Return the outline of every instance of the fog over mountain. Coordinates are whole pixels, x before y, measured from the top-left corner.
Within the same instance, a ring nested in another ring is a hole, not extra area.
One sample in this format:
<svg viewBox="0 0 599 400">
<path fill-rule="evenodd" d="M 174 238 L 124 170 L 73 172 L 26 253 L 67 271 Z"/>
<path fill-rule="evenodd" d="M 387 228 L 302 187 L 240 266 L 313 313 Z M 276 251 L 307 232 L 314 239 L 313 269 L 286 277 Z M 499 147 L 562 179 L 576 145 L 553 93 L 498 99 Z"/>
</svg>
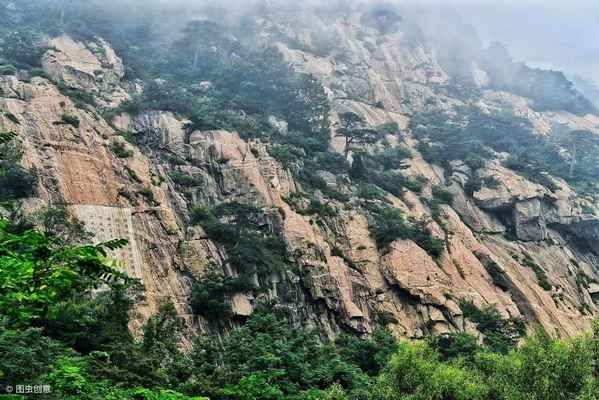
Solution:
<svg viewBox="0 0 599 400">
<path fill-rule="evenodd" d="M 579 75 L 599 81 L 599 44 L 595 39 L 599 31 L 599 4 L 592 0 L 576 0 L 567 2 L 550 0 L 546 1 L 534 0 L 498 2 L 485 0 L 471 1 L 452 0 L 453 5 L 458 8 L 465 21 L 474 25 L 484 43 L 497 40 L 507 44 L 514 58 L 542 68 L 559 69 L 570 75 Z"/>
</svg>

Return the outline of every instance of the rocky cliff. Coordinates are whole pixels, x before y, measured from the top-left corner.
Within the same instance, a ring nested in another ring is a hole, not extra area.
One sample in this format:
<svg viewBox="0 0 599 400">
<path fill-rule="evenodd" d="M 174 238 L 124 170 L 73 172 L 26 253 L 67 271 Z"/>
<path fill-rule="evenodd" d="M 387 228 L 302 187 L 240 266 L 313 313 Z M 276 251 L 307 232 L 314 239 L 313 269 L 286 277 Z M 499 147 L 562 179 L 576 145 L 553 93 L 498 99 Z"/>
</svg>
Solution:
<svg viewBox="0 0 599 400">
<path fill-rule="evenodd" d="M 596 199 L 580 194 L 563 179 L 547 174 L 542 182 L 505 166 L 509 154 L 496 152 L 475 172 L 464 159 L 442 164 L 424 160 L 421 137 L 414 134 L 413 116 L 428 110 L 441 114 L 469 105 L 484 113 L 506 109 L 529 121 L 538 136 L 582 130 L 599 134 L 599 116 L 576 115 L 563 110 L 539 111 L 532 99 L 493 87 L 483 64 L 468 65 L 473 89 L 481 93 L 476 99 L 467 98 L 438 59 L 433 48 L 413 42 L 401 23 L 394 29 L 383 29 L 392 17 L 359 9 L 342 16 L 294 15 L 292 19 L 275 13 L 257 21 L 263 44 L 277 48 L 296 71 L 312 74 L 325 89 L 331 106 L 331 148 L 343 155 L 345 142 L 335 131 L 342 113 L 352 112 L 362 117 L 368 126 L 396 123 L 399 129 L 377 144 L 366 145 L 364 151 L 402 145 L 412 153 L 397 170 L 407 179 L 424 183 L 417 191 L 406 187 L 398 194 L 384 193 L 384 202 L 423 222 L 434 237 L 443 241 L 443 253 L 434 257 L 410 238 L 394 240 L 385 250 L 377 246 L 369 227 L 373 222 L 349 175 L 316 170 L 329 187 L 348 196 L 348 201 L 328 198 L 320 189 L 310 194 L 335 211 L 323 216 L 305 213 L 291 200 L 293 194 L 309 191 L 296 178 L 292 170 L 270 155 L 274 145 L 267 138 L 246 140 L 238 132 L 221 130 L 189 130 L 185 116 L 158 109 L 134 115 L 126 112 L 106 113 L 144 89 L 140 84 L 124 80 L 125 65 L 108 42 L 101 39 L 79 41 L 67 36 L 53 38 L 42 62 L 46 77 L 0 76 L 2 126 L 19 134 L 24 146 L 23 164 L 38 171 L 38 195 L 23 202 L 29 213 L 49 204 L 64 204 L 99 241 L 117 237 L 128 239 L 128 247 L 114 254 L 127 272 L 144 283 L 147 297 L 139 310 L 148 317 L 163 299 L 171 299 L 188 324 L 190 334 L 199 330 L 220 330 L 250 315 L 258 303 L 271 301 L 278 307 L 288 309 L 293 320 L 333 336 L 345 330 L 361 334 L 371 332 L 377 324 L 387 324 L 397 336 L 416 338 L 441 332 L 476 331 L 476 325 L 464 316 L 460 305 L 469 300 L 479 307 L 495 306 L 504 318 L 524 318 L 531 327 L 537 324 L 558 335 L 572 335 L 584 330 L 599 313 L 599 222 Z M 189 305 L 190 290 L 212 264 L 228 277 L 240 274 L 228 263 L 227 250 L 190 221 L 192 209 L 198 205 L 211 206 L 234 201 L 262 208 L 264 223 L 281 234 L 297 268 L 272 273 L 260 290 L 235 292 L 226 297 L 234 316 L 224 325 L 193 314 Z M 336 39 L 331 52 L 320 51 L 312 33 L 323 31 Z M 435 192 L 440 187 L 452 195 L 447 204 L 435 204 Z M 494 183 L 472 189 L 467 186 L 473 176 Z M 93 96 L 94 103 L 80 104 L 72 90 Z M 193 178 L 185 188 L 173 178 L 173 171 Z M 76 118 L 77 124 L 65 122 L 65 115 Z"/>
</svg>

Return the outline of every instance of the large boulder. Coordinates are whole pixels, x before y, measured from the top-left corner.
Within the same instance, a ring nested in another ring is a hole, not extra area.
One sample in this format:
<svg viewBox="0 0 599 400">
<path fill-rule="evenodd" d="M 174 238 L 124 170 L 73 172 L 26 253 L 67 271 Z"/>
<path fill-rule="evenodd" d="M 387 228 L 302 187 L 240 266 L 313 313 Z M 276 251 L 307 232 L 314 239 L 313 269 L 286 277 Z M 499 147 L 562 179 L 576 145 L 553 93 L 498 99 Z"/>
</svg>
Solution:
<svg viewBox="0 0 599 400">
<path fill-rule="evenodd" d="M 127 93 L 120 85 L 125 73 L 125 69 L 122 61 L 108 43 L 101 39 L 84 43 L 76 41 L 67 35 L 63 35 L 49 40 L 49 49 L 42 58 L 42 65 L 45 72 L 53 81 L 60 82 L 71 88 L 73 88 L 97 95 L 96 99 L 101 105 L 110 106 L 116 106 L 129 97 Z"/>
</svg>

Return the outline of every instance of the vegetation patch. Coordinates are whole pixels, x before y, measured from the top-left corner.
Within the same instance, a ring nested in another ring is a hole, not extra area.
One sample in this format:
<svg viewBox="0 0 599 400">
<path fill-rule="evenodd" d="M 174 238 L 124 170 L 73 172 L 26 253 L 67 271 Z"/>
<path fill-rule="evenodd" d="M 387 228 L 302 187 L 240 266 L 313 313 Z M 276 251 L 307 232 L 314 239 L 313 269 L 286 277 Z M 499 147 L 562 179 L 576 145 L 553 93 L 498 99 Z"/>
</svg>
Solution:
<svg viewBox="0 0 599 400">
<path fill-rule="evenodd" d="M 301 215 L 316 215 L 322 218 L 331 217 L 336 217 L 338 213 L 337 209 L 329 204 L 324 204 L 312 196 L 302 192 L 293 192 L 286 196 L 283 200 L 289 204 L 295 211 Z"/>
<path fill-rule="evenodd" d="M 200 186 L 202 183 L 201 179 L 195 177 L 187 173 L 175 170 L 168 173 L 170 177 L 176 185 L 186 188 Z"/>
<path fill-rule="evenodd" d="M 429 229 L 426 226 L 426 221 L 419 221 L 412 218 L 406 218 L 400 210 L 388 207 L 382 207 L 373 211 L 373 222 L 369 227 L 371 235 L 376 242 L 379 249 L 388 250 L 388 246 L 394 241 L 400 239 L 413 241 L 433 257 L 437 258 L 441 256 L 445 248 L 444 241 L 433 236 Z"/>
<path fill-rule="evenodd" d="M 523 265 L 532 269 L 537 279 L 538 283 L 544 290 L 549 291 L 551 290 L 552 286 L 549 282 L 548 277 L 545 271 L 537 264 L 534 261 L 529 255 L 526 255 L 523 261 L 522 260 Z"/>
<path fill-rule="evenodd" d="M 61 117 L 60 121 L 54 122 L 55 125 L 70 125 L 78 129 L 80 125 L 80 121 L 78 117 L 70 114 L 62 114 Z"/>
<path fill-rule="evenodd" d="M 273 272 L 279 272 L 288 268 L 291 262 L 283 238 L 273 231 L 266 221 L 262 210 L 253 206 L 232 202 L 219 205 L 210 209 L 198 207 L 192 211 L 192 223 L 201 225 L 208 238 L 223 246 L 226 251 L 228 257 L 225 261 L 233 267 L 241 276 L 250 277 L 256 274 L 262 281 L 267 280 Z"/>
<path fill-rule="evenodd" d="M 501 289 L 506 292 L 510 291 L 511 284 L 505 272 L 495 261 L 491 259 L 488 255 L 476 252 L 478 253 L 474 253 L 481 263 L 485 268 L 491 277 L 494 284 Z"/>
<path fill-rule="evenodd" d="M 9 120 L 15 124 L 20 125 L 20 122 L 18 118 L 13 114 L 11 112 L 5 111 L 4 114 L 5 117 Z"/>
<path fill-rule="evenodd" d="M 0 131 L 0 202 L 9 202 L 20 199 L 30 197 L 36 193 L 37 176 L 34 170 L 29 170 L 21 166 L 19 163 L 22 157 L 22 153 L 19 144 L 15 140 L 18 135 L 13 132 L 4 132 Z"/>
<path fill-rule="evenodd" d="M 526 332 L 526 328 L 523 320 L 519 319 L 513 319 L 507 320 L 501 317 L 501 315 L 496 309 L 491 306 L 481 309 L 476 306 L 471 302 L 465 301 L 460 301 L 460 307 L 463 313 L 464 317 L 469 319 L 477 325 L 477 329 L 485 336 L 483 342 L 493 351 L 501 353 L 506 353 L 515 346 L 520 338 L 524 336 Z"/>
<path fill-rule="evenodd" d="M 217 272 L 215 266 L 210 266 L 205 274 L 193 285 L 190 300 L 190 305 L 194 313 L 203 317 L 213 322 L 225 321 L 232 317 L 232 310 L 230 304 L 231 296 L 237 293 L 249 292 L 255 288 L 247 276 L 241 277 L 227 277 Z"/>
<path fill-rule="evenodd" d="M 546 174 L 562 177 L 581 192 L 593 190 L 595 178 L 599 172 L 599 165 L 594 157 L 599 149 L 599 137 L 587 131 L 577 131 L 545 136 L 536 134 L 530 122 L 507 111 L 486 114 L 476 108 L 460 107 L 453 116 L 437 112 L 422 113 L 411 119 L 411 130 L 420 141 L 418 149 L 427 161 L 446 166 L 453 160 L 465 160 L 474 171 L 484 166 L 484 162 L 494 157 L 493 152 L 506 152 L 510 154 L 504 165 L 531 180 L 546 186 L 552 190 L 556 189 Z M 491 186 L 497 182 L 481 180 L 474 175 L 466 190 L 470 194 L 484 186 Z"/>
<path fill-rule="evenodd" d="M 17 71 L 17 69 L 12 65 L 1 65 L 0 68 L 0 75 L 7 75 L 12 76 L 16 75 Z"/>
<path fill-rule="evenodd" d="M 116 141 L 111 144 L 111 149 L 115 155 L 119 158 L 131 158 L 134 154 L 132 150 L 129 150 L 125 144 L 121 142 L 117 141 Z"/>
</svg>

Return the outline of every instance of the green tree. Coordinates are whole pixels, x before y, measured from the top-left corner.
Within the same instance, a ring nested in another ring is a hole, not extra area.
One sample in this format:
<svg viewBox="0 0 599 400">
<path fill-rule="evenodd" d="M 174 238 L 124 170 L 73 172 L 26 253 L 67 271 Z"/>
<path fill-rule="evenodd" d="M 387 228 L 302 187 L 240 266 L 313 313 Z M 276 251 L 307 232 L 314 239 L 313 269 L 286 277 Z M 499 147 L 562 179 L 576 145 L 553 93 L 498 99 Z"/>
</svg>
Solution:
<svg viewBox="0 0 599 400">
<path fill-rule="evenodd" d="M 38 328 L 29 328 L 22 330 L 16 330 L 8 328 L 5 320 L 0 320 L 0 355 L 0 385 L 11 384 L 18 382 L 25 382 L 48 373 L 59 357 L 69 353 L 69 350 L 61 343 L 51 339 L 43 335 L 42 329 Z"/>
<path fill-rule="evenodd" d="M 25 28 L 23 29 L 15 30 L 4 36 L 2 44 L 0 48 L 0 55 L 6 62 L 11 63 L 20 68 L 26 68 L 39 67 L 41 64 L 41 58 L 46 49 L 43 45 L 43 41 L 39 31 Z"/>
<path fill-rule="evenodd" d="M 339 115 L 339 122 L 336 131 L 336 135 L 345 138 L 345 148 L 344 150 L 346 159 L 353 144 L 361 144 L 376 143 L 381 137 L 381 132 L 375 129 L 366 127 L 364 119 L 356 113 L 349 111 L 351 112 L 345 112 Z"/>
<path fill-rule="evenodd" d="M 394 399 L 427 400 L 482 400 L 487 398 L 489 390 L 482 376 L 461 366 L 442 362 L 438 359 L 438 355 L 424 342 L 412 344 L 404 342 L 399 345 L 398 351 L 392 357 L 386 370 L 379 378 L 373 389 L 372 400 L 390 400 Z"/>
<path fill-rule="evenodd" d="M 15 200 L 28 197 L 34 193 L 37 179 L 35 173 L 26 169 L 19 164 L 22 157 L 22 149 L 19 141 L 15 140 L 18 136 L 15 132 L 9 132 L 0 130 L 0 202 L 11 202 Z"/>
<path fill-rule="evenodd" d="M 219 394 L 226 393 L 234 399 L 250 399 L 243 393 L 253 393 L 257 398 L 292 399 L 304 399 L 305 391 L 314 390 L 326 390 L 336 383 L 360 399 L 359 392 L 363 395 L 368 379 L 357 366 L 345 360 L 331 343 L 322 340 L 316 333 L 300 328 L 291 328 L 283 315 L 271 313 L 264 310 L 257 310 L 244 325 L 234 330 L 219 343 L 214 337 L 199 337 L 194 344 L 192 356 L 195 374 L 193 381 L 202 383 L 196 390 L 219 399 Z M 223 392 L 217 387 L 224 388 Z"/>
<path fill-rule="evenodd" d="M 567 399 L 576 399 L 586 388 L 589 380 L 594 380 L 592 354 L 589 350 L 590 340 L 583 338 L 577 338 L 570 340 L 553 340 L 545 332 L 539 331 L 532 336 L 526 339 L 520 349 L 513 350 L 505 356 L 497 356 L 481 353 L 476 361 L 478 368 L 488 375 L 487 381 L 494 392 L 499 394 L 499 398 L 513 400 L 538 399 L 550 400 Z"/>
<path fill-rule="evenodd" d="M 189 52 L 192 56 L 192 69 L 195 70 L 198 66 L 202 49 L 219 46 L 218 38 L 221 38 L 222 30 L 215 22 L 196 20 L 188 23 L 183 32 L 184 38 L 178 43 L 191 51 Z"/>
<path fill-rule="evenodd" d="M 397 342 L 389 330 L 381 328 L 377 328 L 369 338 L 360 338 L 347 334 L 342 335 L 337 339 L 335 343 L 339 349 L 340 355 L 349 362 L 358 366 L 364 372 L 372 376 L 376 375 L 385 367 L 391 356 L 397 348 Z"/>
<path fill-rule="evenodd" d="M 568 133 L 567 139 L 561 143 L 569 149 L 570 157 L 568 174 L 573 178 L 591 176 L 595 177 L 599 171 L 599 140 L 596 134 L 588 131 L 579 130 Z"/>
<path fill-rule="evenodd" d="M 71 298 L 76 294 L 98 287 L 103 283 L 108 283 L 115 279 L 125 279 L 124 275 L 108 264 L 106 260 L 108 250 L 115 250 L 124 246 L 127 241 L 117 240 L 96 245 L 62 247 L 57 245 L 55 240 L 44 233 L 34 230 L 30 230 L 20 234 L 7 233 L 8 221 L 0 219 L 0 314 L 5 315 L 9 323 L 16 326 L 23 326 L 38 320 L 50 317 L 57 312 L 60 303 Z"/>
</svg>

